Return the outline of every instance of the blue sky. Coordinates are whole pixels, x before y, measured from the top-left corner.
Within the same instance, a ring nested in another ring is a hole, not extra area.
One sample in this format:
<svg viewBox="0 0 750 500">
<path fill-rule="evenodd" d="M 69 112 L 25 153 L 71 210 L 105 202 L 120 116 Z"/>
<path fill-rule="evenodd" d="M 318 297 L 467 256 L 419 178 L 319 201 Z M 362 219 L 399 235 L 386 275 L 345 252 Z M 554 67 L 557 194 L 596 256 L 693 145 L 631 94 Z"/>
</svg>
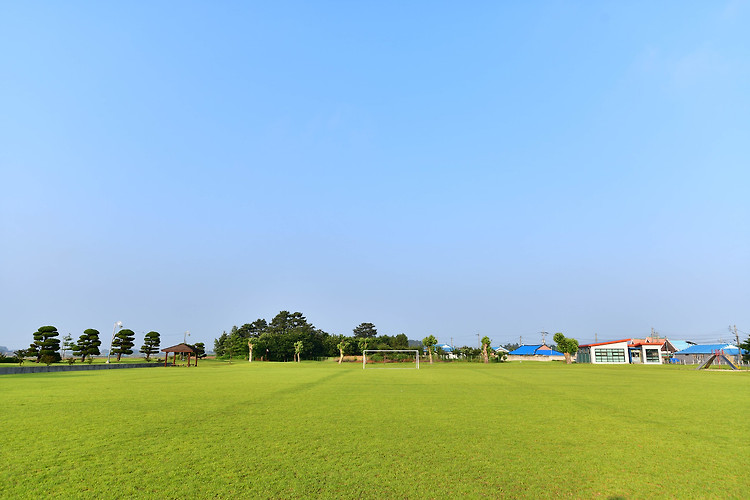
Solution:
<svg viewBox="0 0 750 500">
<path fill-rule="evenodd" d="M 210 345 L 223 330 L 286 310 L 303 312 L 314 325 L 330 333 L 348 334 L 360 322 L 373 322 L 380 332 L 472 345 L 478 332 L 498 342 L 539 342 L 538 331 L 561 332 L 584 341 L 647 335 L 652 326 L 663 335 L 706 342 L 729 339 L 727 324 L 750 332 L 750 213 L 747 190 L 750 185 L 750 6 L 749 2 L 429 2 L 138 2 L 109 5 L 93 2 L 6 2 L 0 10 L 0 346 L 27 346 L 36 327 L 51 324 L 76 337 L 86 328 L 98 328 L 106 338 L 118 319 L 137 333 L 159 330 L 165 344 L 181 342 L 185 330 Z"/>
</svg>

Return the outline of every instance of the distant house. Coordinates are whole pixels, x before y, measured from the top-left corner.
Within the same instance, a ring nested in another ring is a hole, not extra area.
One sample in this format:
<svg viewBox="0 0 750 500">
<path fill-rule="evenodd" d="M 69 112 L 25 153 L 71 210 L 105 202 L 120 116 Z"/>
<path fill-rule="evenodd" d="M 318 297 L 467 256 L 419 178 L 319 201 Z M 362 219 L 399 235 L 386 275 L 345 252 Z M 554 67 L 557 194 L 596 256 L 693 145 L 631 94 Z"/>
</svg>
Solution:
<svg viewBox="0 0 750 500">
<path fill-rule="evenodd" d="M 554 350 L 545 344 L 536 344 L 534 345 L 523 345 L 516 349 L 508 353 L 508 360 L 522 360 L 526 359 L 535 360 L 547 361 L 564 358 L 564 354 Z"/>
<path fill-rule="evenodd" d="M 450 345 L 446 344 L 438 344 L 436 347 L 443 351 L 444 359 L 454 360 L 459 358 L 458 354 L 454 348 Z"/>
<path fill-rule="evenodd" d="M 668 352 L 674 354 L 674 353 L 688 348 L 693 345 L 697 345 L 693 342 L 683 340 L 679 340 L 665 339 L 665 347 Z"/>
</svg>

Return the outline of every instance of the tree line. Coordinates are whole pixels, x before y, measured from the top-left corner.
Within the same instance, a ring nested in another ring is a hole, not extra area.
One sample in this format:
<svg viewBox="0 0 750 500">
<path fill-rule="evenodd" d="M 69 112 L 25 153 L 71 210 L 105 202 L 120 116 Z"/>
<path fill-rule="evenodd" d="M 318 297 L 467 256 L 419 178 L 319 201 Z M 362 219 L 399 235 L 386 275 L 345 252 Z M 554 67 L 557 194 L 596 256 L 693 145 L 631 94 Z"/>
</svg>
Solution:
<svg viewBox="0 0 750 500">
<path fill-rule="evenodd" d="M 93 329 L 86 329 L 75 342 L 70 334 L 60 339 L 58 329 L 54 326 L 41 326 L 33 335 L 33 341 L 27 349 L 21 349 L 14 352 L 17 362 L 22 363 L 27 358 L 31 358 L 37 363 L 50 364 L 60 362 L 68 351 L 82 362 L 92 362 L 93 357 L 101 354 L 100 348 L 101 343 L 99 330 Z M 122 355 L 131 355 L 135 346 L 135 333 L 129 329 L 121 329 L 114 336 L 109 355 L 116 355 L 116 360 L 120 362 Z M 160 344 L 160 332 L 152 331 L 145 334 L 143 342 L 139 352 L 145 355 L 146 361 L 150 361 L 150 357 L 159 352 Z M 205 357 L 205 347 L 203 343 L 197 343 L 192 346 L 200 357 Z M 70 357 L 67 362 L 73 362 L 76 358 Z"/>
<path fill-rule="evenodd" d="M 420 351 L 424 349 L 431 363 L 434 356 L 445 354 L 437 344 L 437 340 L 434 335 L 429 335 L 421 341 L 411 340 L 403 333 L 395 335 L 379 335 L 374 323 L 361 323 L 353 329 L 351 336 L 330 334 L 312 325 L 301 312 L 280 311 L 270 322 L 261 318 L 238 327 L 234 325 L 228 334 L 225 330 L 214 342 L 214 350 L 218 358 L 239 358 L 272 361 L 285 361 L 305 359 L 320 359 L 328 357 L 338 357 L 341 364 L 345 356 L 360 355 L 362 351 L 370 349 L 397 350 L 414 349 Z M 481 348 L 473 348 L 465 346 L 455 351 L 469 359 L 480 355 L 484 362 L 504 360 L 503 354 L 495 353 L 490 347 L 490 339 L 484 336 Z"/>
<path fill-rule="evenodd" d="M 409 340 L 405 334 L 392 335 L 379 335 L 373 323 L 362 323 L 353 329 L 353 334 L 349 336 L 330 334 L 312 325 L 301 312 L 280 311 L 270 322 L 262 318 L 238 327 L 234 325 L 228 334 L 225 330 L 214 342 L 214 350 L 218 358 L 249 358 L 252 352 L 253 359 L 271 361 L 288 361 L 298 359 L 321 359 L 327 357 L 345 356 L 361 354 L 363 349 L 398 349 L 421 348 L 421 343 Z"/>
</svg>

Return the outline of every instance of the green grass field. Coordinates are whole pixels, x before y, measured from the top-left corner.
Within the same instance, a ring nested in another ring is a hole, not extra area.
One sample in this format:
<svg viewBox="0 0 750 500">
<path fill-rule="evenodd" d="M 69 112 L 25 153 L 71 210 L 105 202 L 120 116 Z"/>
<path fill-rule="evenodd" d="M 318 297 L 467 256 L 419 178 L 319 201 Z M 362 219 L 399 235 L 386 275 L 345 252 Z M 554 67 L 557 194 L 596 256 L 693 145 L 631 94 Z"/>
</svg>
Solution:
<svg viewBox="0 0 750 500">
<path fill-rule="evenodd" d="M 702 372 L 670 366 L 567 366 L 559 363 L 459 364 L 426 365 L 419 370 L 362 370 L 359 364 L 314 363 L 225 363 L 208 361 L 195 368 L 162 368 L 0 376 L 3 444 L 0 453 L 0 498 L 76 497 L 93 498 L 138 497 L 185 498 L 260 497 L 440 498 L 451 497 L 681 497 L 746 498 L 750 493 L 750 419 L 750 373 Z"/>
</svg>

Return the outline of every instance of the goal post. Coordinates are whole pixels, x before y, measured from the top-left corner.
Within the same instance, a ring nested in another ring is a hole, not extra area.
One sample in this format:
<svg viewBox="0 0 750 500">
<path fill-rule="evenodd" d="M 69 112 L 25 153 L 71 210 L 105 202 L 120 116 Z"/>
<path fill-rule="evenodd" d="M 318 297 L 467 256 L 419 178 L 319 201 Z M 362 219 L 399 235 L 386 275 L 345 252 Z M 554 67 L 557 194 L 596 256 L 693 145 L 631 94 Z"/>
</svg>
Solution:
<svg viewBox="0 0 750 500">
<path fill-rule="evenodd" d="M 368 359 L 368 353 L 378 357 L 382 356 L 382 359 L 375 360 L 371 361 L 373 365 L 378 365 L 379 368 L 414 368 L 419 369 L 419 350 L 377 349 L 363 350 L 363 369 L 367 369 Z M 389 364 L 394 365 L 402 365 L 400 366 L 388 366 Z"/>
</svg>

